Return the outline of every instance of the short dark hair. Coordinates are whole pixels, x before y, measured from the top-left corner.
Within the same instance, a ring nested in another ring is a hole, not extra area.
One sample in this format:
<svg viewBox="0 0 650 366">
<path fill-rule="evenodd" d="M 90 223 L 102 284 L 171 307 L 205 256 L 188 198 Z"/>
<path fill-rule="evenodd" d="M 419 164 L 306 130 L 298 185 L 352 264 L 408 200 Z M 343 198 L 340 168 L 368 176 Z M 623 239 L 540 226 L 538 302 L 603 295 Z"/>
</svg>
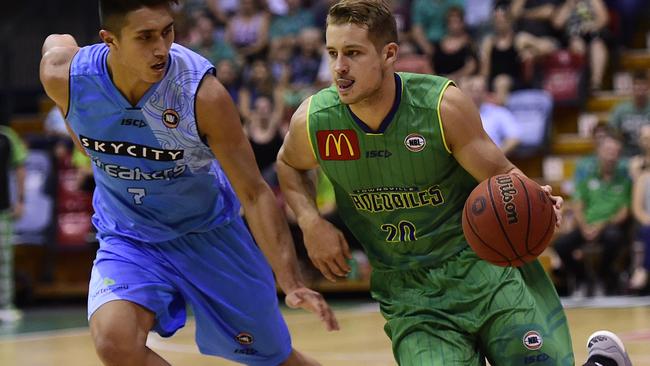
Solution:
<svg viewBox="0 0 650 366">
<path fill-rule="evenodd" d="M 374 43 L 377 50 L 381 50 L 386 44 L 393 42 L 397 43 L 398 38 L 396 21 L 386 2 L 382 0 L 342 0 L 332 6 L 329 10 L 327 18 L 327 25 L 337 25 L 350 23 L 367 28 L 370 41 Z"/>
<path fill-rule="evenodd" d="M 99 12 L 100 26 L 104 29 L 114 32 L 118 32 L 124 26 L 124 17 L 130 12 L 143 7 L 153 7 L 163 5 L 174 5 L 179 3 L 179 0 L 99 0 Z"/>
</svg>

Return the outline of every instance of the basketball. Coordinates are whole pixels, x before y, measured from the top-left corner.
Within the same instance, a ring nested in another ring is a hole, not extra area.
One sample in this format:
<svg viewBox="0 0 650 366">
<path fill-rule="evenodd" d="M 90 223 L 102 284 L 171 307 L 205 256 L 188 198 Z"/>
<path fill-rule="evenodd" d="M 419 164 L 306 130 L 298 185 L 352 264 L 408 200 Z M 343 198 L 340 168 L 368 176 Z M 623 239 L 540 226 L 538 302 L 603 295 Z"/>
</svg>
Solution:
<svg viewBox="0 0 650 366">
<path fill-rule="evenodd" d="M 535 259 L 548 245 L 554 233 L 556 219 L 552 201 L 537 183 L 526 177 L 514 174 L 505 174 L 492 177 L 478 184 L 468 197 L 463 210 L 462 223 L 463 231 L 467 241 L 480 258 L 499 266 L 520 266 Z"/>
</svg>

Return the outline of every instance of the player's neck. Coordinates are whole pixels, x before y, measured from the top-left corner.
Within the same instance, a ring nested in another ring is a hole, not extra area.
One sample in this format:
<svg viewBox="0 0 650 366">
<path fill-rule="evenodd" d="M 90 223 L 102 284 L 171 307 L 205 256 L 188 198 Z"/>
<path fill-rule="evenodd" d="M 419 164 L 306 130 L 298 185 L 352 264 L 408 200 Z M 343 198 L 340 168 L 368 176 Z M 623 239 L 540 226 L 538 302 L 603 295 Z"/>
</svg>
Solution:
<svg viewBox="0 0 650 366">
<path fill-rule="evenodd" d="M 151 86 L 152 84 L 143 81 L 138 75 L 123 67 L 118 63 L 113 61 L 109 52 L 107 63 L 108 71 L 114 85 L 120 92 L 134 107 L 140 100 Z"/>
<path fill-rule="evenodd" d="M 350 105 L 350 108 L 355 115 L 364 122 L 367 126 L 373 130 L 377 130 L 391 109 L 393 105 L 396 95 L 396 88 L 395 84 L 394 73 L 391 72 L 386 74 L 379 89 L 372 95 L 357 103 Z"/>
</svg>

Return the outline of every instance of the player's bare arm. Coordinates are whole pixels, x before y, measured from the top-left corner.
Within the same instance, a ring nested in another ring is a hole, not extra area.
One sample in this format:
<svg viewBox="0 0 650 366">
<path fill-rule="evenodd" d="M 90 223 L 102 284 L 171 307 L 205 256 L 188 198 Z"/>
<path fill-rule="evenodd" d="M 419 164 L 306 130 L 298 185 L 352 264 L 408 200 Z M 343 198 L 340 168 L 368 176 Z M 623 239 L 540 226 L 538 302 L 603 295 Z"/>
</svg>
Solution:
<svg viewBox="0 0 650 366">
<path fill-rule="evenodd" d="M 278 207 L 274 195 L 260 174 L 251 148 L 243 132 L 237 110 L 227 92 L 214 76 L 207 74 L 196 96 L 196 111 L 200 133 L 204 135 L 231 182 L 234 189 L 244 208 L 244 212 L 254 237 L 266 256 L 274 271 L 280 286 L 287 296 L 286 303 L 293 307 L 303 307 L 316 313 L 325 323 L 328 330 L 338 329 L 338 324 L 331 310 L 320 294 L 305 287 L 299 271 L 295 249 L 285 217 Z"/>
<path fill-rule="evenodd" d="M 67 111 L 68 103 L 68 84 L 70 63 L 73 57 L 79 49 L 78 45 L 72 36 L 65 34 L 52 34 L 46 38 L 42 47 L 42 59 L 40 65 L 40 78 L 47 94 L 64 112 Z"/>
<path fill-rule="evenodd" d="M 483 129 L 479 113 L 472 100 L 456 87 L 448 87 L 443 95 L 440 110 L 445 139 L 447 146 L 461 166 L 473 176 L 479 182 L 497 174 L 511 173 L 526 175 L 509 161 L 500 149 L 494 143 Z M 561 197 L 551 195 L 551 186 L 542 187 L 553 201 L 558 225 L 561 220 L 561 209 L 563 201 Z"/>
<path fill-rule="evenodd" d="M 310 145 L 307 128 L 307 120 L 308 108 L 310 99 L 306 99 L 292 116 L 290 128 L 278 156 L 277 167 L 278 178 L 286 199 L 296 216 L 299 225 L 303 233 L 305 243 L 310 259 L 326 278 L 335 282 L 337 277 L 343 277 L 351 270 L 345 258 L 351 258 L 348 244 L 342 233 L 326 220 L 321 217 L 315 202 L 315 185 L 309 175 L 309 170 L 316 168 L 318 164 Z"/>
<path fill-rule="evenodd" d="M 79 49 L 75 39 L 70 34 L 52 34 L 46 38 L 42 47 L 42 59 L 40 65 L 40 79 L 47 95 L 52 99 L 65 115 L 68 109 L 69 97 L 69 73 L 71 61 Z M 77 138 L 72 132 L 66 121 L 66 127 L 75 144 L 80 151 L 85 152 Z"/>
</svg>

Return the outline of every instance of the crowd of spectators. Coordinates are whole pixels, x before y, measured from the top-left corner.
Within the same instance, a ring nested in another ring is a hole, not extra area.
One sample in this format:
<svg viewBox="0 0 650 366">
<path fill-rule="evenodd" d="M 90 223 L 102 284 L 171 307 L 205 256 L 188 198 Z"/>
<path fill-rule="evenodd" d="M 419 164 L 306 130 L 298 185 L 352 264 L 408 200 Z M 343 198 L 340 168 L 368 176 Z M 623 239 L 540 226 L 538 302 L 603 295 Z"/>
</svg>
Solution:
<svg viewBox="0 0 650 366">
<path fill-rule="evenodd" d="M 441 75 L 453 80 L 477 103 L 486 131 L 508 156 L 522 155 L 528 145 L 544 145 L 554 96 L 544 91 L 549 57 L 565 52 L 578 62 L 581 92 L 586 95 L 612 85 L 605 73 L 612 56 L 608 50 L 626 42 L 625 27 L 633 24 L 634 12 L 642 3 L 633 1 L 580 0 L 391 0 L 390 4 L 397 20 L 400 48 L 396 70 Z M 207 57 L 216 67 L 218 79 L 224 84 L 239 108 L 244 129 L 252 145 L 259 167 L 268 182 L 278 193 L 274 162 L 292 113 L 302 100 L 330 83 L 324 32 L 327 10 L 335 0 L 192 0 L 178 8 L 176 41 Z M 650 175 L 643 172 L 650 166 L 650 159 L 639 153 L 642 140 L 638 138 L 642 126 L 650 123 L 650 105 L 647 101 L 647 74 L 634 76 L 634 98 L 614 108 L 608 129 L 600 129 L 594 153 L 578 164 L 573 202 L 569 207 L 575 214 L 574 228 L 558 238 L 554 246 L 562 262 L 556 274 L 561 283 L 571 282 L 569 293 L 586 289 L 587 295 L 599 291 L 612 295 L 630 289 L 646 289 L 650 258 L 643 260 L 641 249 L 629 263 L 630 283 L 624 283 L 619 259 L 632 252 L 624 243 L 636 239 L 636 226 L 630 225 L 634 217 L 640 224 L 639 248 L 650 247 Z M 331 186 L 326 181 L 319 183 L 319 204 L 324 214 L 344 229 L 336 215 Z M 590 264 L 586 259 L 595 245 L 602 260 Z M 296 241 L 302 240 L 299 231 L 294 227 Z M 640 184 L 633 187 L 633 176 Z"/>
</svg>

